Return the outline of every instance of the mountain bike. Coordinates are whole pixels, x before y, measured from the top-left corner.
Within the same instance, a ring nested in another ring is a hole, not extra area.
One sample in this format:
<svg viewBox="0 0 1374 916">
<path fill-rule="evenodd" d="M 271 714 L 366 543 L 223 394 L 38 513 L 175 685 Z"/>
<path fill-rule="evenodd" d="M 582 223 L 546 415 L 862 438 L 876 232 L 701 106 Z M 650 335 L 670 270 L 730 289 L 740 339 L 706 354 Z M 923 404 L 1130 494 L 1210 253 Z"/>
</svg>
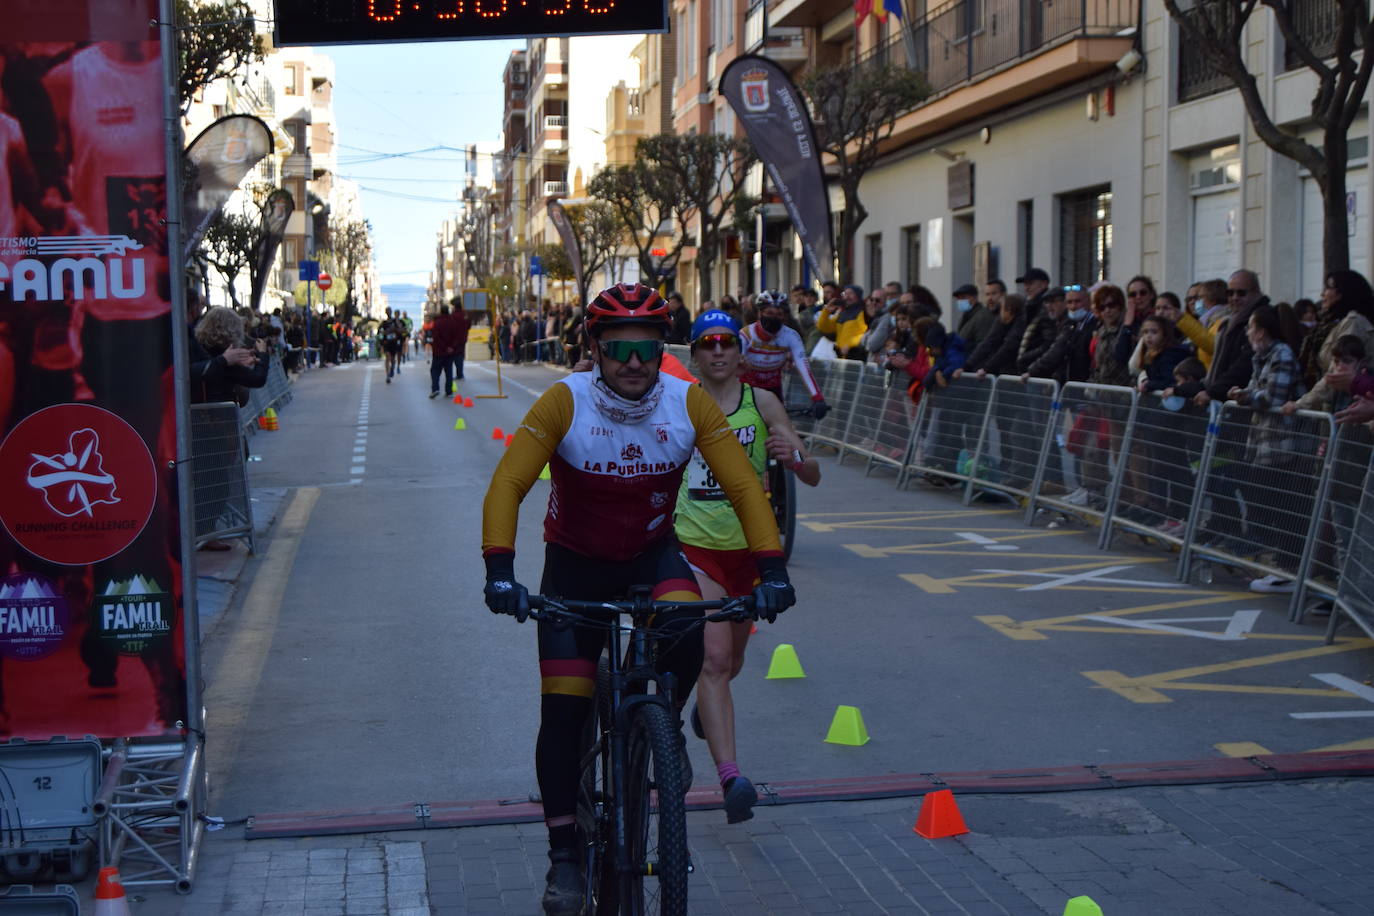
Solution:
<svg viewBox="0 0 1374 916">
<path fill-rule="evenodd" d="M 587 916 L 684 916 L 687 912 L 687 882 L 691 867 L 687 846 L 685 812 L 686 782 L 682 768 L 684 743 L 674 699 L 675 679 L 671 673 L 658 673 L 654 664 L 654 641 L 661 636 L 681 636 L 681 628 L 668 633 L 651 628 L 653 615 L 687 608 L 717 612 L 691 622 L 696 627 L 711 621 L 752 619 L 753 598 L 743 597 L 693 602 L 654 602 L 648 586 L 631 588 L 628 601 L 577 601 L 532 594 L 530 616 L 543 621 L 606 629 L 610 644 L 599 663 L 592 715 L 588 716 L 575 816 L 582 846 Z M 622 624 L 620 614 L 629 614 L 632 625 Z M 622 649 L 625 634 L 630 638 L 628 648 Z"/>
</svg>

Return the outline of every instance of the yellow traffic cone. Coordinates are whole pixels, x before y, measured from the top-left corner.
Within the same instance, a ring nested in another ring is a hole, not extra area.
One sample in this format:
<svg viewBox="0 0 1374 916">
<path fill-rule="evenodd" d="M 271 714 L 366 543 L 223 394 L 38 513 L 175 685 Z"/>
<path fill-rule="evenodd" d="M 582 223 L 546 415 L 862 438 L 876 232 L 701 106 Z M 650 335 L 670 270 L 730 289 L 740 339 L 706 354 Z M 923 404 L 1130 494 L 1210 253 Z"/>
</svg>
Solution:
<svg viewBox="0 0 1374 916">
<path fill-rule="evenodd" d="M 794 647 L 790 644 L 780 644 L 774 649 L 767 674 L 765 679 L 793 679 L 806 677 Z"/>
<path fill-rule="evenodd" d="M 464 418 L 460 417 L 456 419 L 454 427 L 455 430 L 466 430 L 466 424 Z"/>
<path fill-rule="evenodd" d="M 547 480 L 551 479 L 551 472 L 548 464 L 546 464 L 540 472 L 537 479 L 543 480 Z"/>
<path fill-rule="evenodd" d="M 1072 898 L 1067 901 L 1063 916 L 1103 916 L 1103 912 L 1099 905 L 1088 896 L 1084 895 Z"/>
<path fill-rule="evenodd" d="M 849 746 L 862 746 L 870 740 L 859 710 L 854 706 L 839 705 L 837 709 L 824 742 Z"/>
</svg>

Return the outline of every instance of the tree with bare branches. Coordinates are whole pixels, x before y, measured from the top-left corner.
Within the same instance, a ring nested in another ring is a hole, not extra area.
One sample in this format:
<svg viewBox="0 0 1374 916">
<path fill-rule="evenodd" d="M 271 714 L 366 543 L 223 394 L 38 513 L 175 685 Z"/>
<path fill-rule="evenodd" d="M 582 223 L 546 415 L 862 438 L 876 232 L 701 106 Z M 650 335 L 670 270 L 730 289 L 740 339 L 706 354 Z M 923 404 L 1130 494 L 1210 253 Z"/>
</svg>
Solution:
<svg viewBox="0 0 1374 916">
<path fill-rule="evenodd" d="M 372 249 L 371 239 L 372 227 L 367 220 L 352 219 L 330 215 L 328 234 L 332 257 L 341 278 L 346 281 L 346 295 L 342 303 L 345 320 L 351 322 L 358 310 L 356 283 L 358 273 L 367 265 Z"/>
<path fill-rule="evenodd" d="M 927 83 L 919 73 L 905 67 L 871 64 L 814 69 L 801 77 L 800 87 L 809 100 L 820 146 L 836 163 L 844 204 L 841 214 L 838 252 L 841 283 L 851 283 L 853 267 L 853 240 L 869 213 L 859 197 L 859 187 L 863 178 L 876 163 L 883 143 L 892 136 L 897 118 L 923 101 L 929 94 Z"/>
<path fill-rule="evenodd" d="M 1348 222 L 1346 208 L 1349 129 L 1360 111 L 1374 68 L 1374 55 L 1367 51 L 1356 58 L 1357 50 L 1374 47 L 1374 23 L 1366 0 L 1334 0 L 1334 29 L 1318 40 L 1300 28 L 1297 14 L 1306 4 L 1301 0 L 1164 0 L 1164 5 L 1190 45 L 1237 88 L 1257 136 L 1274 151 L 1307 169 L 1319 186 L 1323 199 L 1323 259 L 1326 272 L 1349 267 Z M 1304 140 L 1292 128 L 1276 124 L 1246 60 L 1251 50 L 1245 38 L 1246 27 L 1261 8 L 1268 9 L 1287 47 L 1318 80 L 1311 104 L 1311 123 L 1322 130 L 1321 148 Z"/>
<path fill-rule="evenodd" d="M 248 65 L 263 60 L 263 39 L 257 34 L 252 8 L 242 0 L 220 0 L 216 2 L 193 2 L 189 0 L 177 0 L 178 48 L 180 60 L 178 95 L 184 114 L 202 89 L 222 78 L 242 77 Z"/>
</svg>

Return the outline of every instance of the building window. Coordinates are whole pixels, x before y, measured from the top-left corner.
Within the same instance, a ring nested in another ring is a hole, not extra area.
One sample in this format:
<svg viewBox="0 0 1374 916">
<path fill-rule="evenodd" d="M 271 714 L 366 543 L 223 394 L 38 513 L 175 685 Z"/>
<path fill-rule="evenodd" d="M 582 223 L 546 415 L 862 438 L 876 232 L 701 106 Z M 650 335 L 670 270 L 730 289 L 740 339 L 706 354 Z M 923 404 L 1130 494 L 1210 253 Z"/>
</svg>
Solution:
<svg viewBox="0 0 1374 916">
<path fill-rule="evenodd" d="M 1015 275 L 1022 275 L 1034 265 L 1033 258 L 1033 239 L 1034 205 L 1033 200 L 1025 200 L 1018 203 L 1018 250 L 1019 254 L 1018 269 Z"/>
<path fill-rule="evenodd" d="M 698 17 L 696 0 L 690 0 L 687 9 L 687 19 L 685 35 L 686 71 L 688 76 L 695 76 L 697 69 L 697 43 L 696 39 L 698 22 Z"/>
<path fill-rule="evenodd" d="M 293 63 L 286 66 L 286 94 L 291 95 L 302 95 L 302 89 L 304 65 L 302 64 Z"/>
<path fill-rule="evenodd" d="M 867 276 L 867 286 L 870 291 L 882 286 L 882 237 L 880 233 L 866 236 L 865 241 Z"/>
<path fill-rule="evenodd" d="M 920 280 L 921 250 L 921 228 L 919 224 L 902 228 L 903 249 L 901 270 L 904 284 L 907 288 L 919 284 Z"/>
<path fill-rule="evenodd" d="M 1292 21 L 1300 41 L 1309 48 L 1320 58 L 1328 58 L 1335 55 L 1337 38 L 1340 30 L 1341 4 L 1336 0 L 1306 0 L 1289 5 Z M 1302 69 L 1307 66 L 1291 44 L 1285 47 L 1285 70 Z M 1353 35 L 1355 47 L 1360 49 L 1363 39 L 1362 30 L 1356 29 Z"/>
<path fill-rule="evenodd" d="M 1089 284 L 1105 280 L 1109 276 L 1112 239 L 1111 206 L 1112 193 L 1109 186 L 1060 196 L 1060 263 L 1057 275 L 1060 280 Z"/>
</svg>

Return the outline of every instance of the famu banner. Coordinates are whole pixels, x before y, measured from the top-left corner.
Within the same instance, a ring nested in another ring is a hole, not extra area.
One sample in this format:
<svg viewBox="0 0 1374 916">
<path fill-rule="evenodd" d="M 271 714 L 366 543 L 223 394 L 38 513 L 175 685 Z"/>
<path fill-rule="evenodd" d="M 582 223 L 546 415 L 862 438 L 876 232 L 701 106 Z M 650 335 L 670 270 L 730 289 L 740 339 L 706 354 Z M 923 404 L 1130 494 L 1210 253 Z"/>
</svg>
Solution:
<svg viewBox="0 0 1374 916">
<path fill-rule="evenodd" d="M 786 73 L 771 60 L 757 55 L 742 55 L 731 62 L 722 74 L 719 90 L 733 108 L 781 198 L 801 243 L 814 280 L 820 283 L 834 278 L 834 257 L 829 199 L 813 125 L 802 97 Z"/>
<path fill-rule="evenodd" d="M 157 0 L 6 0 L 0 34 L 0 459 L 0 738 L 91 734 L 105 738 L 177 734 L 186 716 L 185 629 L 176 472 L 176 414 L 173 396 L 171 285 L 166 227 L 167 180 L 163 82 Z"/>
</svg>

